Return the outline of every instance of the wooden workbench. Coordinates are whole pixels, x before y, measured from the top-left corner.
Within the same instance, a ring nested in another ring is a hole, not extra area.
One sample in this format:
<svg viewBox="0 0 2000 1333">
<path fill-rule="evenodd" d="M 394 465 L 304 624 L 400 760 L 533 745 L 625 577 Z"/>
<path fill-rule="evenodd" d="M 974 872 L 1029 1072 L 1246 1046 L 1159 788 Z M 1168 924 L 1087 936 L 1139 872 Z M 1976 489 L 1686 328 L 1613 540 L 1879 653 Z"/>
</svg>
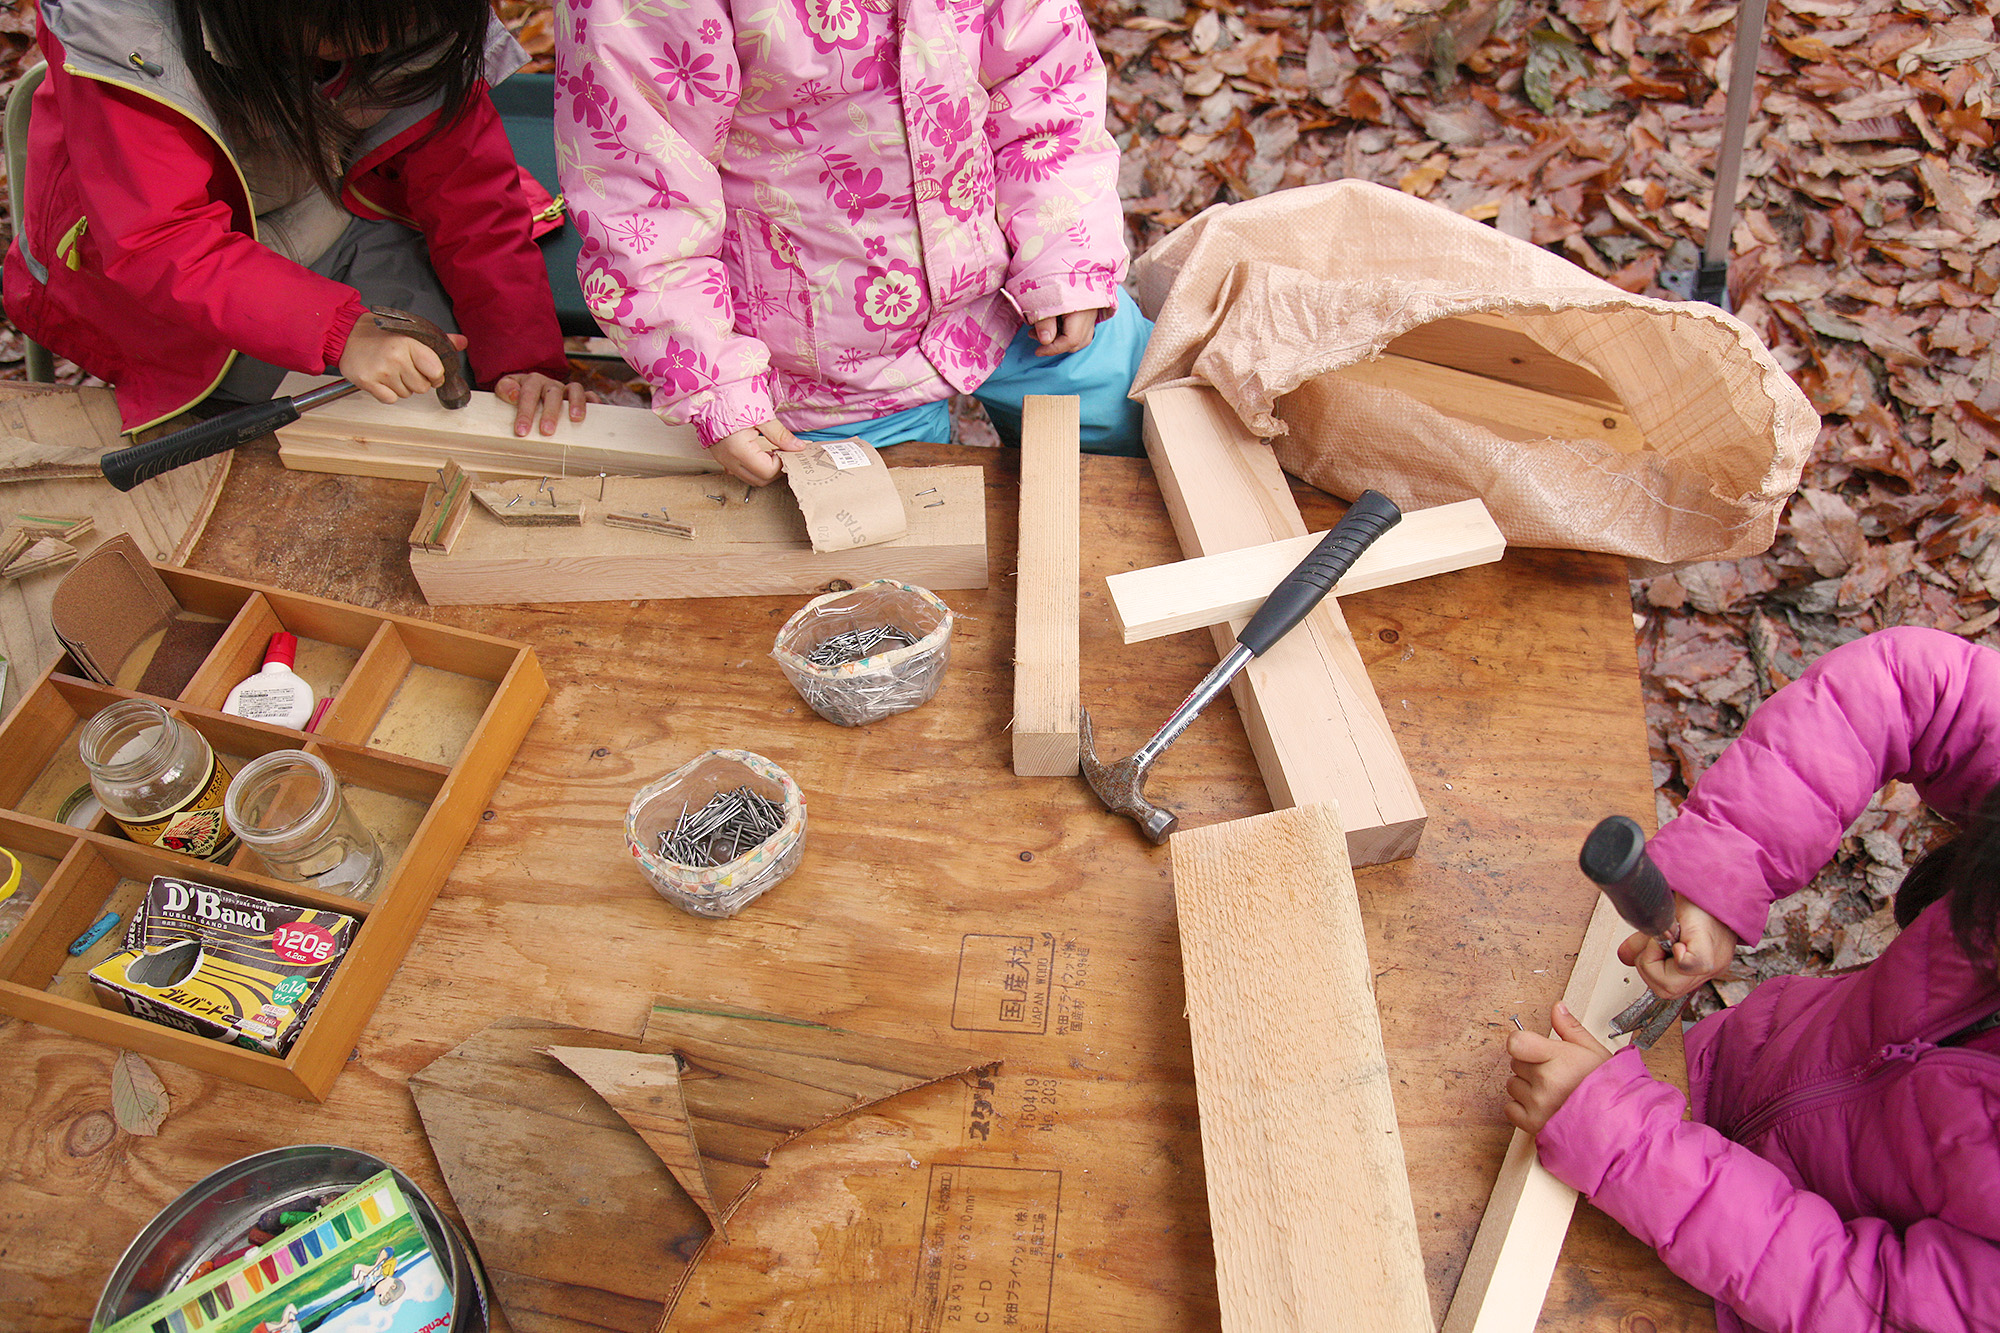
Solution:
<svg viewBox="0 0 2000 1333">
<path fill-rule="evenodd" d="M 1101 809 L 1081 780 L 1013 778 L 1010 763 L 1014 454 L 905 445 L 894 462 L 986 464 L 993 588 L 947 596 L 960 615 L 943 691 L 926 707 L 861 730 L 834 728 L 807 711 L 765 654 L 798 597 L 436 609 L 422 605 L 403 558 L 417 484 L 284 472 L 266 450 L 243 452 L 192 566 L 519 639 L 540 653 L 552 694 L 329 1101 L 319 1107 L 163 1065 L 174 1108 L 157 1139 L 117 1132 L 109 1112 L 109 1050 L 11 1019 L 0 1025 L 0 1326 L 24 1333 L 80 1329 L 116 1256 L 154 1211 L 213 1168 L 290 1142 L 348 1144 L 392 1161 L 449 1204 L 404 1081 L 492 1019 L 516 1013 L 636 1034 L 654 994 L 746 1006 L 978 1051 L 1003 1060 L 990 1089 L 951 1081 L 890 1102 L 780 1150 L 769 1178 L 730 1226 L 733 1244 L 702 1261 L 674 1329 L 931 1330 L 977 1322 L 978 1280 L 955 1308 L 923 1298 L 922 1248 L 982 1280 L 1012 1268 L 1018 1328 L 1163 1333 L 1219 1327 L 1167 854 Z M 1612 558 L 1517 549 L 1498 564 L 1347 599 L 1343 605 L 1431 814 L 1418 856 L 1357 876 L 1436 1315 L 1443 1317 L 1508 1137 L 1499 1112 L 1510 1014 L 1539 1025 L 1562 989 L 1593 900 L 1573 860 L 1581 836 L 1602 813 L 1646 813 L 1652 801 L 1625 574 Z M 797 873 L 733 921 L 698 920 L 654 896 L 624 850 L 620 823 L 631 791 L 705 748 L 726 744 L 765 753 L 801 782 L 811 811 L 807 853 Z M 1125 648 L 1112 630 L 1101 577 L 1178 556 L 1145 462 L 1084 458 L 1083 693 L 1109 753 L 1134 750 L 1215 659 L 1205 632 Z M 1579 1210 L 1541 1327 L 1658 1333 L 1713 1328 L 1708 1303 L 1593 1208 Z M 1269 809 L 1237 718 L 1225 697 L 1156 766 L 1147 792 L 1195 825 Z M 1013 1208 L 1049 1212 L 1045 1245 L 995 1259 L 954 1238 Z M 1029 963 L 1024 1006 L 1001 1007 L 1009 950 Z M 968 1216 L 936 1216 L 940 1171 L 960 1179 Z M 1301 490 L 1310 525 L 1331 521 L 1325 497 Z"/>
</svg>

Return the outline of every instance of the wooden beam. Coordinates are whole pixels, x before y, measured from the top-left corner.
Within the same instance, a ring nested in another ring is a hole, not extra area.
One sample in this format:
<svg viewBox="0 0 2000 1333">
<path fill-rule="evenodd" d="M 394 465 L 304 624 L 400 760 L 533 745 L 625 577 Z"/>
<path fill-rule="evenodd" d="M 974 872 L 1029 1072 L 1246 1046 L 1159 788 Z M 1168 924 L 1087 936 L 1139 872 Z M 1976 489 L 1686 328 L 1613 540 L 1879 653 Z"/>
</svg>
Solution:
<svg viewBox="0 0 2000 1333">
<path fill-rule="evenodd" d="M 1533 1137 L 1516 1130 L 1512 1138 L 1440 1333 L 1533 1333 L 1574 1211 L 1577 1193 L 1539 1165 Z M 1617 960 L 1616 948 L 1631 932 L 1604 895 L 1599 895 L 1562 1000 L 1597 1038 L 1616 1051 L 1629 1043 L 1629 1036 L 1609 1037 L 1610 1020 L 1645 989 L 1637 973 Z"/>
<path fill-rule="evenodd" d="M 312 410 L 276 432 L 284 465 L 299 470 L 429 481 L 451 459 L 487 478 L 618 475 L 649 476 L 721 471 L 690 428 L 668 426 L 649 410 L 608 404 L 591 404 L 582 423 L 560 420 L 554 436 L 514 435 L 515 408 L 489 393 L 475 392 L 466 408 L 445 410 L 430 392 L 385 405 L 364 394 L 353 394 Z M 281 384 L 280 395 L 293 395 L 327 381 L 326 377 L 292 374 Z"/>
<path fill-rule="evenodd" d="M 1402 334 L 1387 345 L 1387 354 L 1444 366 L 1601 407 L 1624 410 L 1615 390 L 1596 374 L 1548 349 L 1507 317 L 1494 315 L 1464 315 L 1435 320 Z"/>
<path fill-rule="evenodd" d="M 982 467 L 890 468 L 910 518 L 910 532 L 895 541 L 839 552 L 813 552 L 799 508 L 783 485 L 753 489 L 738 481 L 704 477 L 550 479 L 542 498 L 585 505 L 584 522 L 572 527 L 508 527 L 475 506 L 449 555 L 411 550 L 411 568 L 428 602 L 437 605 L 801 594 L 822 591 L 835 579 L 855 584 L 883 576 L 938 590 L 987 587 L 985 485 Z M 613 512 L 657 515 L 692 530 L 684 540 L 607 524 L 603 517 Z"/>
<path fill-rule="evenodd" d="M 1623 452 L 1640 452 L 1647 446 L 1643 435 L 1621 407 L 1584 403 L 1448 367 L 1385 354 L 1332 372 L 1335 376 L 1356 383 L 1395 390 L 1424 403 L 1443 414 L 1483 426 L 1504 438 L 1527 442 L 1549 438 L 1588 438 L 1602 441 Z"/>
<path fill-rule="evenodd" d="M 1106 580 L 1115 617 L 1127 644 L 1251 616 L 1273 589 L 1323 539 L 1320 533 L 1110 576 Z M 1348 595 L 1501 559 L 1506 541 L 1481 500 L 1473 499 L 1404 514 L 1403 520 L 1372 544 L 1332 589 L 1332 596 Z"/>
<path fill-rule="evenodd" d="M 1078 398 L 1034 395 L 1024 398 L 1021 435 L 1020 535 L 1016 595 L 1016 638 L 1014 660 L 1013 772 L 1018 776 L 1073 776 L 1079 772 L 1080 656 L 1079 603 L 1080 557 L 1080 404 Z"/>
<path fill-rule="evenodd" d="M 1328 598 L 1285 638 L 1239 673 L 1231 688 L 1273 802 L 1277 807 L 1328 801 L 1340 809 L 1353 865 L 1379 864 L 1414 854 L 1427 816 L 1337 603 Z M 1190 555 L 1208 555 L 1306 534 L 1288 482 L 1267 445 L 1252 435 L 1212 388 L 1161 389 L 1146 395 L 1146 446 L 1182 548 Z M 1220 653 L 1228 651 L 1242 623 L 1211 627 Z"/>
<path fill-rule="evenodd" d="M 1223 1329 L 1230 1333 L 1315 1333 L 1333 1328 L 1374 1333 L 1432 1333 L 1424 1266 L 1356 894 L 1339 821 L 1330 805 L 1316 804 L 1175 834 L 1170 848 Z"/>
</svg>

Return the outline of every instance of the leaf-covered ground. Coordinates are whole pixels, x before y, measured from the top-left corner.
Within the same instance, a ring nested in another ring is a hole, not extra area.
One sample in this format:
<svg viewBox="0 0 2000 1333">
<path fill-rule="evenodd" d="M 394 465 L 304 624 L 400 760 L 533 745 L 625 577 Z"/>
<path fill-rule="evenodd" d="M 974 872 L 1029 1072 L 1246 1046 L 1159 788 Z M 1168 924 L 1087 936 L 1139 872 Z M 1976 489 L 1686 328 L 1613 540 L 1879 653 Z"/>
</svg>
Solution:
<svg viewBox="0 0 2000 1333">
<path fill-rule="evenodd" d="M 1825 418 L 1819 444 L 1771 551 L 1746 560 L 1696 565 L 1632 585 L 1659 816 L 1664 818 L 1760 701 L 1828 648 L 1882 626 L 1926 624 L 2000 646 L 2000 386 L 1993 383 L 1994 295 L 2000 288 L 2000 163 L 1994 152 L 2000 61 L 1992 6 L 1964 0 L 1772 0 L 1731 251 L 1731 307 L 1762 336 Z M 1394 186 L 1544 246 L 1629 291 L 1668 297 L 1661 274 L 1691 268 L 1704 239 L 1737 11 L 1735 0 L 1348 0 L 1084 0 L 1111 73 L 1112 122 L 1124 152 L 1120 185 L 1136 250 L 1211 204 L 1351 176 Z M 1820 882 L 1781 905 L 1767 940 L 1720 989 L 1726 1002 L 1768 972 L 1836 969 L 1864 963 L 1894 934 L 1885 908 L 1906 863 L 1942 832 L 1906 788 L 1892 789 L 1863 817 Z M 500 0 L 498 9 L 545 68 L 551 41 L 548 0 Z M 0 13 L 0 84 L 11 84 L 33 39 L 20 1 Z M 21 374 L 19 336 L 0 327 L 0 374 Z"/>
</svg>

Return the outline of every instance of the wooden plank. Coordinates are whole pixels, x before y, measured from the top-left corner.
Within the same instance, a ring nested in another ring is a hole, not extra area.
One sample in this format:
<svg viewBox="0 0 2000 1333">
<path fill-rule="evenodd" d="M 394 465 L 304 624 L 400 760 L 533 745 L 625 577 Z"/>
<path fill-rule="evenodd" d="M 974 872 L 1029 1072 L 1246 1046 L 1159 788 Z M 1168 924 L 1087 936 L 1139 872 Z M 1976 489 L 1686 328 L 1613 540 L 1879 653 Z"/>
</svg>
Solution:
<svg viewBox="0 0 2000 1333">
<path fill-rule="evenodd" d="M 1341 811 L 1353 865 L 1379 864 L 1412 855 L 1426 820 L 1422 802 L 1337 603 L 1328 598 L 1285 638 L 1239 673 L 1231 688 L 1274 806 L 1331 802 Z M 1180 388 L 1153 392 L 1146 398 L 1145 441 L 1182 549 L 1190 555 L 1207 555 L 1304 535 L 1305 527 L 1284 476 L 1266 444 L 1252 436 L 1212 389 Z M 1213 626 L 1218 652 L 1227 652 L 1243 624 Z"/>
<path fill-rule="evenodd" d="M 476 474 L 467 472 L 454 460 L 439 471 L 438 479 L 428 484 L 409 538 L 410 546 L 429 551 L 448 553 L 464 525 L 468 504 L 468 496 L 481 481 Z"/>
<path fill-rule="evenodd" d="M 1551 437 L 1598 439 L 1624 452 L 1640 452 L 1647 446 L 1643 435 L 1623 408 L 1579 402 L 1451 368 L 1387 354 L 1331 372 L 1336 376 L 1355 383 L 1396 390 L 1447 415 L 1483 426 L 1504 438 L 1528 442 Z"/>
<path fill-rule="evenodd" d="M 1533 1137 L 1515 1130 L 1440 1333 L 1531 1333 L 1536 1328 L 1574 1212 L 1578 1193 L 1540 1166 Z M 1611 1018 L 1637 998 L 1645 987 L 1635 971 L 1617 960 L 1616 948 L 1632 931 L 1600 893 L 1562 999 L 1594 1035 L 1614 1051 L 1630 1043 L 1630 1035 L 1613 1038 L 1607 1033 Z"/>
<path fill-rule="evenodd" d="M 1080 539 L 1080 406 L 1078 398 L 1034 395 L 1024 398 L 1021 437 L 1020 543 L 1017 568 L 1013 740 L 1013 772 L 1018 776 L 1073 776 L 1079 772 L 1080 675 L 1079 589 Z"/>
<path fill-rule="evenodd" d="M 891 468 L 909 516 L 910 532 L 894 541 L 846 551 L 814 553 L 799 509 L 784 486 L 756 488 L 697 477 L 550 479 L 548 489 L 562 500 L 587 501 L 591 516 L 576 528 L 505 527 L 484 511 L 474 510 L 450 555 L 410 551 L 410 567 L 432 605 L 555 602 L 793 594 L 821 591 L 836 578 L 857 584 L 876 577 L 894 578 L 935 590 L 987 587 L 986 523 L 983 469 L 977 467 Z M 694 529 L 689 540 L 605 525 L 600 516 L 613 511 L 664 513 Z"/>
<path fill-rule="evenodd" d="M 662 1161 L 688 1196 L 706 1215 L 720 1239 L 727 1242 L 726 1217 L 716 1201 L 694 1134 L 681 1083 L 679 1058 L 668 1052 L 630 1052 L 587 1047 L 549 1046 L 545 1053 L 556 1058 L 600 1095 Z"/>
<path fill-rule="evenodd" d="M 1127 644 L 1251 616 L 1279 583 L 1324 537 L 1323 532 L 1107 577 L 1114 616 Z M 1334 586 L 1330 595 L 1340 597 L 1499 560 L 1505 552 L 1505 539 L 1481 501 L 1473 499 L 1404 514 L 1402 521 L 1378 538 Z"/>
<path fill-rule="evenodd" d="M 1432 1333 L 1425 1272 L 1356 893 L 1338 818 L 1329 805 L 1316 804 L 1176 834 L 1170 845 L 1224 1333 L 1311 1333 L 1343 1327 L 1385 1333 Z"/>
<path fill-rule="evenodd" d="M 1437 320 L 1402 334 L 1387 345 L 1387 354 L 1444 366 L 1599 407 L 1623 408 L 1615 390 L 1596 374 L 1555 354 L 1507 317 L 1495 315 L 1463 315 Z"/>
<path fill-rule="evenodd" d="M 429 392 L 384 405 L 365 394 L 354 394 L 312 410 L 277 432 L 284 464 L 293 469 L 427 481 L 450 459 L 490 479 L 550 476 L 595 478 L 597 474 L 644 476 L 720 472 L 690 427 L 670 427 L 647 409 L 593 403 L 580 423 L 563 418 L 552 436 L 514 434 L 515 407 L 486 392 L 475 392 L 467 407 L 454 411 L 443 408 Z M 285 379 L 279 394 L 295 394 L 327 382 L 327 378 L 294 374 Z"/>
<path fill-rule="evenodd" d="M 71 541 L 81 556 L 113 536 L 128 532 L 150 558 L 173 563 L 183 562 L 199 537 L 231 468 L 228 452 L 163 474 L 127 492 L 116 491 L 95 468 L 102 453 L 130 443 L 119 434 L 115 400 L 110 390 L 10 383 L 0 387 L 0 442 L 39 449 L 37 456 L 71 459 L 88 465 L 89 475 L 13 481 L 0 486 L 0 527 L 14 512 L 90 515 L 95 526 Z M 49 607 L 63 570 L 56 566 L 0 585 L 0 655 L 8 659 L 12 694 L 0 689 L 0 715 L 64 652 L 50 624 Z"/>
</svg>

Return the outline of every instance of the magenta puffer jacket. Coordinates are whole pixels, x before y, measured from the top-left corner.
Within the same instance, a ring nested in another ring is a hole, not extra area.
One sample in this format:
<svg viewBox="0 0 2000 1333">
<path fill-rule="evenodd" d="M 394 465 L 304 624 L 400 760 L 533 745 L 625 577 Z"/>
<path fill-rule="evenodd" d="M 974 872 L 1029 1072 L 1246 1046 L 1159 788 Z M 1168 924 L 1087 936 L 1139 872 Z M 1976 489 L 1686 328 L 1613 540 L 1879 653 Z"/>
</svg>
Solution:
<svg viewBox="0 0 2000 1333">
<path fill-rule="evenodd" d="M 1635 1051 L 1623 1051 L 1592 1073 L 1538 1136 L 1541 1162 L 1658 1251 L 1673 1270 L 1716 1299 L 1723 1333 L 2000 1330 L 2000 1028 L 1951 1046 L 1938 1044 L 2000 1008 L 1994 961 L 1971 962 L 1951 937 L 1947 902 L 1934 903 L 1864 971 L 1835 978 L 1782 978 L 1763 983 L 1739 1006 L 1690 1028 L 1686 1042 L 1695 1122 L 1685 1121 L 1680 1093 L 1647 1075 Z M 1940 814 L 1963 816 L 2000 780 L 2000 654 L 1939 631 L 1895 628 L 1837 648 L 1765 703 L 1650 846 L 1659 868 L 1677 890 L 1750 940 L 1760 937 L 1769 904 L 1806 884 L 1886 779 L 1908 780 Z"/>
</svg>

